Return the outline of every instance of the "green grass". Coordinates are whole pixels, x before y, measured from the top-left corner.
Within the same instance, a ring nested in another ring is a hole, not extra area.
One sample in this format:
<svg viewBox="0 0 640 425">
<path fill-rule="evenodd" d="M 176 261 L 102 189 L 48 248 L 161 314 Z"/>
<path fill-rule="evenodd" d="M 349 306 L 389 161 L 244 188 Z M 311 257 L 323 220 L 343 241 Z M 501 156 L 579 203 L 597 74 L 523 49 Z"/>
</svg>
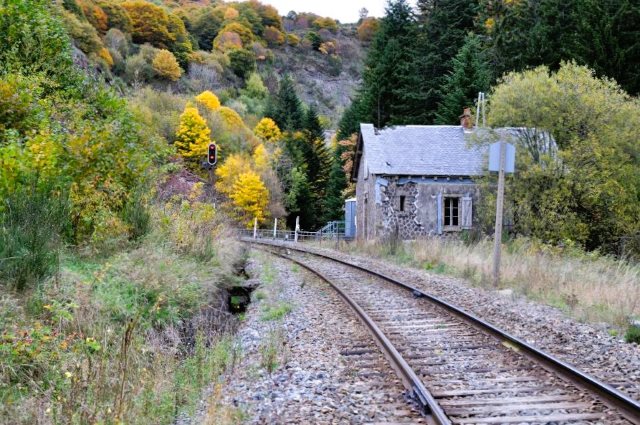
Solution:
<svg viewBox="0 0 640 425">
<path fill-rule="evenodd" d="M 292 306 L 288 303 L 284 302 L 279 302 L 273 305 L 269 304 L 264 306 L 261 317 L 261 320 L 266 321 L 273 321 L 280 320 L 286 316 L 292 310 Z"/>
</svg>

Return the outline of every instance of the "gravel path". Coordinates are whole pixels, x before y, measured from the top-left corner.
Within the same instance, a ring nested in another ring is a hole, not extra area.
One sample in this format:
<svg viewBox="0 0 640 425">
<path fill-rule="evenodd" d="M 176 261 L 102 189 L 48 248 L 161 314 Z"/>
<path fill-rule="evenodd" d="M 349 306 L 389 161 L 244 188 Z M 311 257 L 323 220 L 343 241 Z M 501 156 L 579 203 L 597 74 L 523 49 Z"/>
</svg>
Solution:
<svg viewBox="0 0 640 425">
<path fill-rule="evenodd" d="M 471 286 L 469 282 L 462 279 L 432 274 L 418 269 L 406 268 L 382 260 L 367 258 L 333 250 L 304 246 L 311 251 L 321 252 L 371 269 L 412 284 L 429 293 L 449 302 L 550 353 L 611 385 L 635 399 L 640 399 L 640 347 L 636 344 L 630 344 L 609 335 L 606 326 L 580 323 L 564 315 L 560 310 L 530 301 L 520 296 Z"/>
<path fill-rule="evenodd" d="M 242 344 L 243 360 L 231 375 L 227 376 L 218 391 L 221 395 L 218 404 L 228 406 L 243 412 L 241 420 L 246 423 L 311 424 L 389 423 L 424 423 L 423 419 L 406 398 L 404 388 L 374 343 L 370 335 L 344 303 L 325 283 L 283 260 L 263 254 L 255 254 L 256 261 L 249 271 L 251 275 L 258 273 L 263 283 L 256 292 L 238 336 Z M 291 311 L 280 319 L 265 320 L 277 306 L 291 306 Z M 204 423 L 214 423 L 210 415 Z M 270 362 L 275 368 L 272 372 L 268 371 Z"/>
</svg>

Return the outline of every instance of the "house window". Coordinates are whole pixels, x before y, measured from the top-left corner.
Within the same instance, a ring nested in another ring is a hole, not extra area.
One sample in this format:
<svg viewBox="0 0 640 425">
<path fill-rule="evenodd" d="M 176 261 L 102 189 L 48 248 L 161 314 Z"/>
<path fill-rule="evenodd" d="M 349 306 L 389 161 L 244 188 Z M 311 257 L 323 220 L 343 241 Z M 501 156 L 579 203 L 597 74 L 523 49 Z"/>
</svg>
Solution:
<svg viewBox="0 0 640 425">
<path fill-rule="evenodd" d="M 458 227 L 460 222 L 459 209 L 459 197 L 444 197 L 444 227 Z"/>
<path fill-rule="evenodd" d="M 399 210 L 400 212 L 404 212 L 405 210 L 405 196 L 400 196 L 399 199 Z"/>
</svg>

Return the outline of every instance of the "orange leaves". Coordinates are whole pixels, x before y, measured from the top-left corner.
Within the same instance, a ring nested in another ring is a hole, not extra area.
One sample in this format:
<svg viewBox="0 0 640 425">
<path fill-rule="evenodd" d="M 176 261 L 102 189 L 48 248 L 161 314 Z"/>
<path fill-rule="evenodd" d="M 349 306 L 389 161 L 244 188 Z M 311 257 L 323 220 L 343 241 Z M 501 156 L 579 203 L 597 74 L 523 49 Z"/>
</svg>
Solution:
<svg viewBox="0 0 640 425">
<path fill-rule="evenodd" d="M 378 19 L 371 17 L 364 19 L 357 29 L 358 37 L 362 42 L 368 42 L 372 40 L 379 27 L 379 23 Z"/>
</svg>

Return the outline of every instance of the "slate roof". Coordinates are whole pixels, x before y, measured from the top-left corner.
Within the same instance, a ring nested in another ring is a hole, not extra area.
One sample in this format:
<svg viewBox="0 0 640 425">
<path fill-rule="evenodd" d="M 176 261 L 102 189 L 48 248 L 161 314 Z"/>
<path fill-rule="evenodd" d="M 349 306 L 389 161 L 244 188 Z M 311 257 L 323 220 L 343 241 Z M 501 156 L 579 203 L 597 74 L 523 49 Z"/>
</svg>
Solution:
<svg viewBox="0 0 640 425">
<path fill-rule="evenodd" d="M 396 175 L 471 176 L 482 175 L 486 166 L 488 146 L 470 146 L 468 142 L 472 132 L 465 132 L 461 126 L 421 126 L 413 125 L 392 127 L 376 130 L 372 124 L 361 124 L 361 134 L 357 150 L 355 167 L 359 165 L 360 160 L 364 160 L 371 174 Z M 354 171 L 354 177 L 357 177 L 357 167 Z M 364 155 L 364 159 L 359 158 L 358 154 Z"/>
</svg>

